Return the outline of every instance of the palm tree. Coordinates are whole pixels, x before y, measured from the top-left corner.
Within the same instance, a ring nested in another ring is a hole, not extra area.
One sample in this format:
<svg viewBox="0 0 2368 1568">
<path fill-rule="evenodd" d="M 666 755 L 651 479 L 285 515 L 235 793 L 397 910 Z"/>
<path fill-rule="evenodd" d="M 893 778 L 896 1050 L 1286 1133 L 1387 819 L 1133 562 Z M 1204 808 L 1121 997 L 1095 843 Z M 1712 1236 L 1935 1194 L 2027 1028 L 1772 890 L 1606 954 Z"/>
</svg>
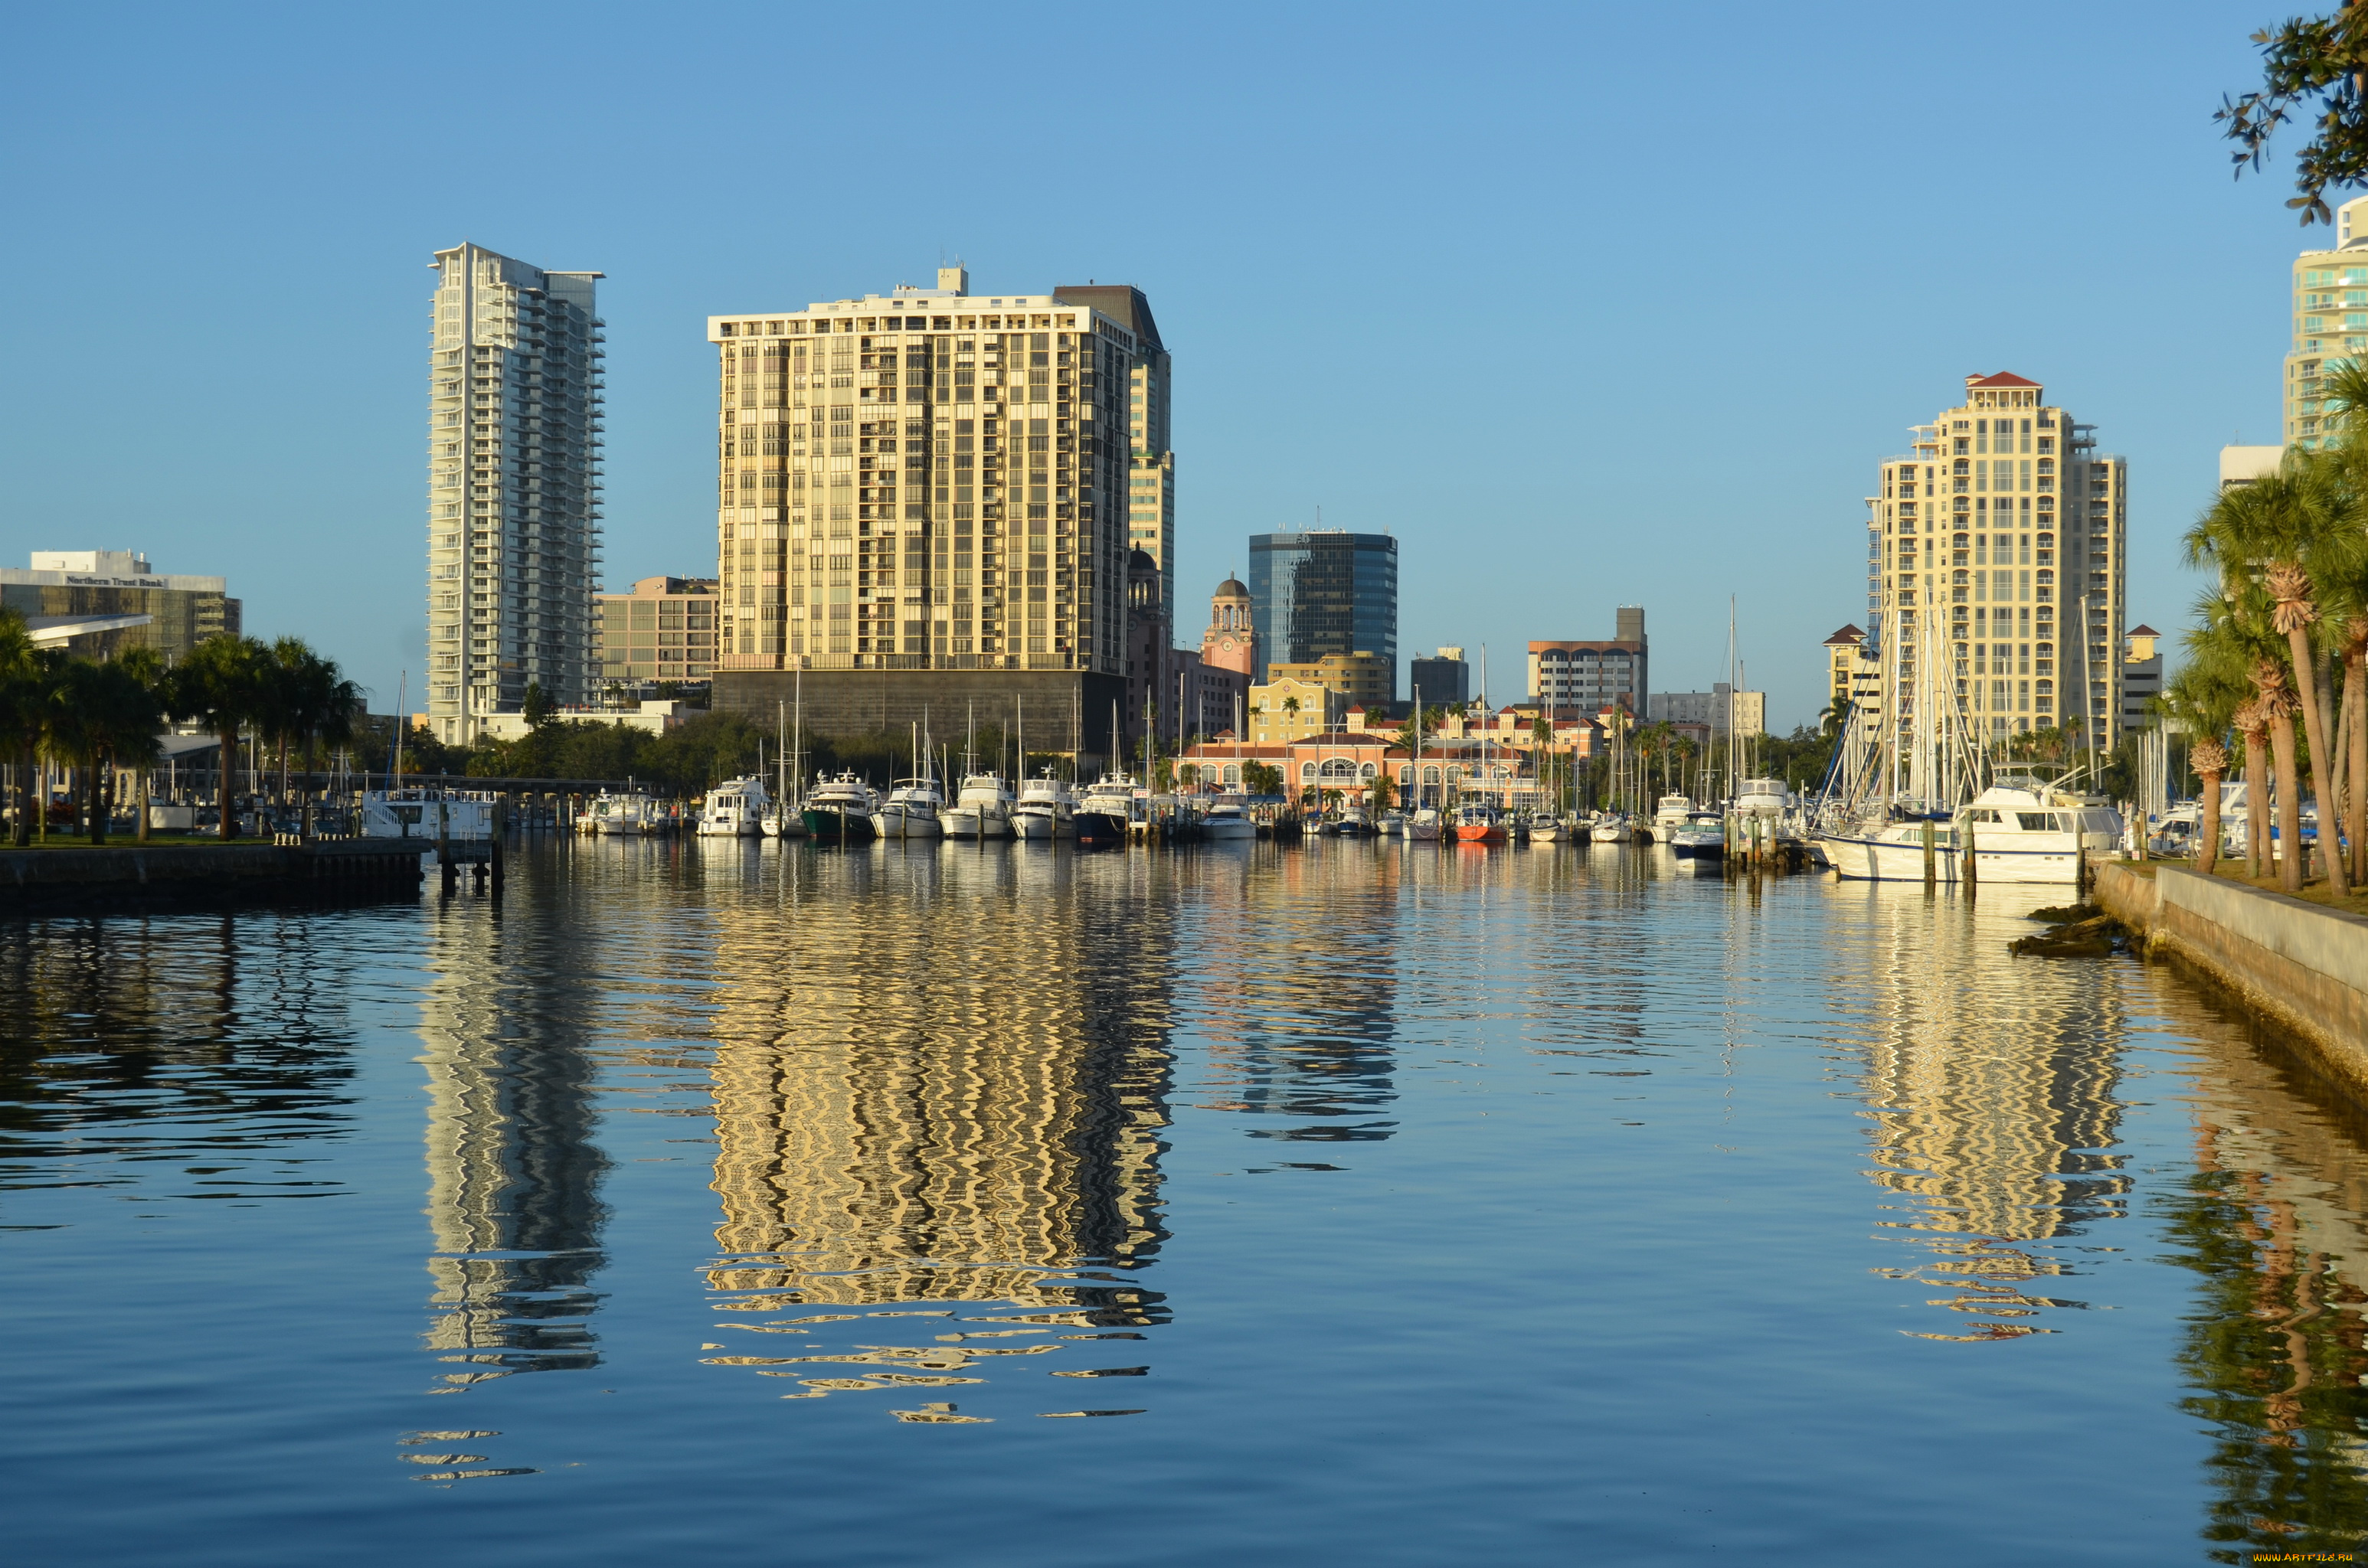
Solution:
<svg viewBox="0 0 2368 1568">
<path fill-rule="evenodd" d="M 219 799 L 221 817 L 217 835 L 225 841 L 235 835 L 234 779 L 237 745 L 242 728 L 260 718 L 265 706 L 263 665 L 268 651 L 257 640 L 222 633 L 199 642 L 174 671 L 169 704 L 176 715 L 201 722 L 220 742 Z"/>
<path fill-rule="evenodd" d="M 2266 574 L 2266 586 L 2277 602 L 2272 623 L 2276 630 L 2288 638 L 2298 702 L 2303 713 L 2308 747 L 2311 790 L 2319 807 L 2322 846 L 2331 849 L 2336 841 L 2339 804 L 2328 785 L 2328 738 L 2315 685 L 2316 674 L 2308 628 L 2319 619 L 2310 576 L 2299 561 L 2289 559 L 2273 562 Z M 2339 900 L 2348 894 L 2350 879 L 2343 854 L 2322 853 L 2330 890 Z M 2292 840 L 2296 869 L 2286 878 L 2291 889 L 2298 889 L 2302 858 L 2297 802 L 2295 838 Z"/>
<path fill-rule="evenodd" d="M 2194 739 L 2188 761 L 2202 780 L 2203 842 L 2198 846 L 2198 868 L 2208 875 L 2215 869 L 2221 838 L 2221 782 L 2231 760 L 2224 739 L 2232 726 L 2236 709 L 2245 701 L 2248 688 L 2243 677 L 2222 659 L 2207 656 L 2191 656 L 2166 685 L 2160 706 L 2167 718 L 2177 722 Z"/>
<path fill-rule="evenodd" d="M 136 670 L 118 662 L 97 664 L 76 659 L 65 663 L 53 696 L 50 730 L 51 749 L 81 769 L 85 815 L 90 844 L 103 846 L 114 802 L 114 784 L 119 769 L 128 762 L 144 768 L 159 753 L 157 734 L 163 717 L 162 703 Z"/>
<path fill-rule="evenodd" d="M 2267 760 L 2267 734 L 2269 722 L 2257 698 L 2248 699 L 2235 710 L 2231 721 L 2242 738 L 2246 753 L 2248 875 L 2254 880 L 2263 877 L 2271 852 L 2269 827 L 2270 779 Z"/>
<path fill-rule="evenodd" d="M 33 835 L 38 757 L 49 705 L 48 686 L 54 676 L 58 661 L 54 654 L 35 646 L 22 615 L 13 609 L 0 608 L 0 754 L 5 754 L 14 774 L 16 801 L 12 838 L 16 847 L 28 846 Z"/>
<path fill-rule="evenodd" d="M 2310 788 L 2320 802 L 2329 844 L 2333 842 L 2337 801 L 2329 784 L 2327 719 L 2320 704 L 2310 628 L 2319 620 L 2314 570 L 2340 574 L 2358 559 L 2360 481 L 2368 463 L 2360 404 L 2351 399 L 2368 388 L 2347 383 L 2338 389 L 2341 438 L 2333 456 L 2291 448 L 2275 473 L 2223 493 L 2186 536 L 2188 560 L 2217 565 L 2225 596 L 2265 593 L 2272 602 L 2267 624 L 2283 641 L 2291 673 L 2279 682 L 2283 697 L 2263 695 L 2273 721 L 2272 742 L 2290 730 L 2292 710 L 2300 708 L 2310 755 Z M 2340 897 L 2351 881 L 2340 855 L 2328 855 L 2329 887 Z M 2298 838 L 2290 838 L 2283 884 L 2296 890 L 2302 864 Z M 2298 817 L 2301 778 L 2283 778 L 2295 798 L 2294 814 Z M 2288 814 L 2281 791 L 2281 824 Z"/>
</svg>

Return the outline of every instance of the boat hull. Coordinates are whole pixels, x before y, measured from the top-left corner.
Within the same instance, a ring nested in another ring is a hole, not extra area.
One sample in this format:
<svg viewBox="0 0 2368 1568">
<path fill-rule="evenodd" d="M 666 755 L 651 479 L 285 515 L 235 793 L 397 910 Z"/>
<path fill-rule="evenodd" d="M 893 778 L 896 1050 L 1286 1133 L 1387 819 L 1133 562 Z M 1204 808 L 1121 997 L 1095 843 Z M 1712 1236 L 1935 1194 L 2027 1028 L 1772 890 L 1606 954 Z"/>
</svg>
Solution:
<svg viewBox="0 0 2368 1568">
<path fill-rule="evenodd" d="M 1714 861 L 1723 860 L 1725 847 L 1723 843 L 1691 843 L 1680 840 L 1672 842 L 1671 847 L 1674 855 L 1679 859 Z"/>
<path fill-rule="evenodd" d="M 1502 844 L 1508 842 L 1508 834 L 1501 824 L 1460 824 L 1453 829 L 1456 841 L 1463 843 L 1491 844 Z"/>
<path fill-rule="evenodd" d="M 831 807 L 808 807 L 800 814 L 808 836 L 820 843 L 837 844 L 869 844 L 876 838 L 876 830 L 871 815 L 856 811 L 843 811 Z"/>
<path fill-rule="evenodd" d="M 1123 845 L 1127 833 L 1127 824 L 1124 819 L 1100 812 L 1078 812 L 1073 818 L 1076 841 L 1081 847 L 1095 847 Z"/>
<path fill-rule="evenodd" d="M 1814 841 L 1841 879 L 1922 882 L 1924 879 L 1924 855 L 1920 840 L 1902 841 L 1854 835 L 1819 835 Z M 1952 885 L 1958 879 L 1960 858 L 1945 835 L 1937 836 L 1932 864 L 1936 881 Z"/>
<path fill-rule="evenodd" d="M 1201 824 L 1203 836 L 1210 841 L 1228 841 L 1255 840 L 1258 835 L 1257 824 L 1248 819 L 1224 819 L 1212 821 L 1205 821 Z"/>
<path fill-rule="evenodd" d="M 878 813 L 873 820 L 877 836 L 885 839 L 937 839 L 943 836 L 942 824 L 934 813 L 911 812 L 892 807 Z"/>
</svg>

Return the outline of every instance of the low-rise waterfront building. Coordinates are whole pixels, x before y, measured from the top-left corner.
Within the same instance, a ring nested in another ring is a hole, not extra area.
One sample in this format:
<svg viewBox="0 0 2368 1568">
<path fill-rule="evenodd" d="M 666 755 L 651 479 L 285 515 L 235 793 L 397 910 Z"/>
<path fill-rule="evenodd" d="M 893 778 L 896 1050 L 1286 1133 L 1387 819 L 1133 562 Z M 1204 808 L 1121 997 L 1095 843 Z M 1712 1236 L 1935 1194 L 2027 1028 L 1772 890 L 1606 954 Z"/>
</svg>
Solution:
<svg viewBox="0 0 2368 1568">
<path fill-rule="evenodd" d="M 0 568 L 0 605 L 23 614 L 35 642 L 99 658 L 131 647 L 149 647 L 174 662 L 209 636 L 242 633 L 242 604 L 226 594 L 226 580 L 221 576 L 155 573 L 143 552 L 133 551 L 31 551 L 27 569 Z"/>
<path fill-rule="evenodd" d="M 1307 661 L 1269 661 L 1267 667 L 1268 682 L 1298 681 L 1318 686 L 1347 698 L 1351 704 L 1362 704 L 1378 709 L 1387 708 L 1393 698 L 1392 670 L 1388 663 L 1373 653 L 1363 651 L 1344 654 L 1327 654 Z"/>
<path fill-rule="evenodd" d="M 1314 681 L 1286 678 L 1250 687 L 1248 694 L 1249 739 L 1258 744 L 1281 744 L 1332 731 L 1345 722 L 1350 702 L 1344 693 Z"/>
</svg>

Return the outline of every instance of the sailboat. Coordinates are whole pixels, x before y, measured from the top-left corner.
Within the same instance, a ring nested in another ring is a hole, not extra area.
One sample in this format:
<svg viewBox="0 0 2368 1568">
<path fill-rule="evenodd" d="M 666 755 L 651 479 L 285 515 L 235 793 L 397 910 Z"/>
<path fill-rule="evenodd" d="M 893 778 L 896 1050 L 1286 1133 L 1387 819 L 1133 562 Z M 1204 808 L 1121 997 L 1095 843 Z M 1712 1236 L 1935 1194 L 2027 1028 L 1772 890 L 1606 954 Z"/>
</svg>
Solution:
<svg viewBox="0 0 2368 1568">
<path fill-rule="evenodd" d="M 1929 869 L 1936 882 L 1954 884 L 1961 865 L 1958 808 L 1982 765 L 1966 742 L 1963 710 L 1953 710 L 1944 740 L 1939 642 L 1932 618 L 1903 608 L 1891 611 L 1896 636 L 1885 657 L 1893 657 L 1912 623 L 1916 642 L 1914 684 L 1903 710 L 1897 703 L 1884 718 L 1881 767 L 1865 770 L 1860 780 L 1862 793 L 1828 807 L 1811 842 L 1840 877 L 1852 880 L 1923 881 Z M 1880 798 L 1871 798 L 1876 785 L 1887 791 Z"/>
</svg>

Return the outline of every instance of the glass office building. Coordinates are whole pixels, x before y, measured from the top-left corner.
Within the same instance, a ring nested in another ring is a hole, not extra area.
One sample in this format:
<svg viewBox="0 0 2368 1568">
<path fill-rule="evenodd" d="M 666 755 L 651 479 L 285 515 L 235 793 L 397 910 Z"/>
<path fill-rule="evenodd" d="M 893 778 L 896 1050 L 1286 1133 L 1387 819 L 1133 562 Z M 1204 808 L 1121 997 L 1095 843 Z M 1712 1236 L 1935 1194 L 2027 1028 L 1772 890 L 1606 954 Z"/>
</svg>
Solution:
<svg viewBox="0 0 2368 1568">
<path fill-rule="evenodd" d="M 1271 664 L 1309 664 L 1330 654 L 1375 653 L 1388 664 L 1395 701 L 1397 595 L 1397 541 L 1391 536 L 1334 530 L 1253 535 L 1250 540 L 1249 585 L 1259 662 L 1257 682 L 1265 683 Z"/>
</svg>

